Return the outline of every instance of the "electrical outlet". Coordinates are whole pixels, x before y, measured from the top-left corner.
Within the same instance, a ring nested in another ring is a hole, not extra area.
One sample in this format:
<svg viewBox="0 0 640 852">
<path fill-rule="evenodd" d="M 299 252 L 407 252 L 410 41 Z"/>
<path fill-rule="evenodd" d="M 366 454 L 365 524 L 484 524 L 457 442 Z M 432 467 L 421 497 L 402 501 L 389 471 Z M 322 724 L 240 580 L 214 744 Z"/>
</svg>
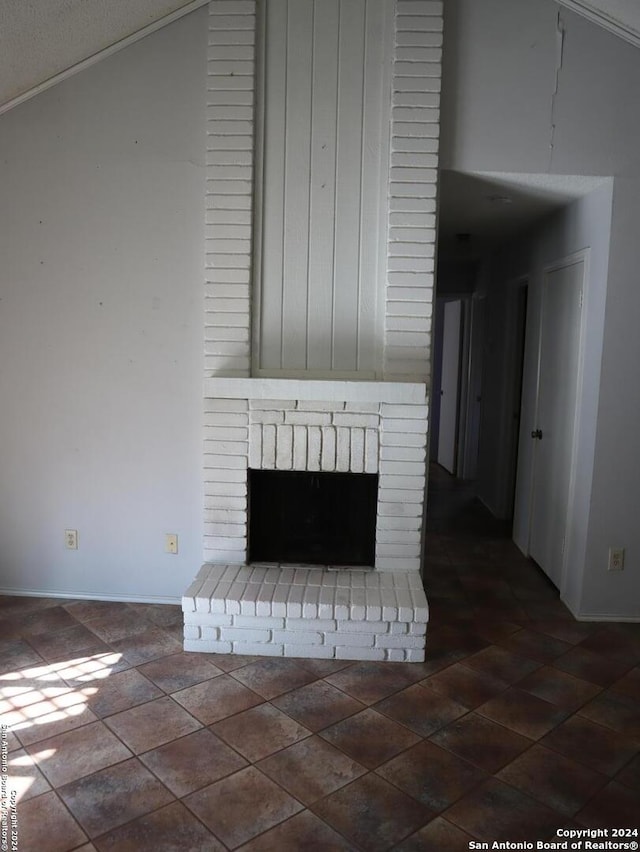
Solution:
<svg viewBox="0 0 640 852">
<path fill-rule="evenodd" d="M 165 552 L 172 554 L 178 554 L 178 538 L 177 534 L 165 534 Z"/>
<path fill-rule="evenodd" d="M 609 548 L 608 571 L 620 571 L 624 569 L 625 549 L 623 548 L 613 548 Z"/>
<path fill-rule="evenodd" d="M 77 530 L 69 529 L 65 529 L 65 546 L 67 549 L 78 550 L 78 534 Z"/>
</svg>

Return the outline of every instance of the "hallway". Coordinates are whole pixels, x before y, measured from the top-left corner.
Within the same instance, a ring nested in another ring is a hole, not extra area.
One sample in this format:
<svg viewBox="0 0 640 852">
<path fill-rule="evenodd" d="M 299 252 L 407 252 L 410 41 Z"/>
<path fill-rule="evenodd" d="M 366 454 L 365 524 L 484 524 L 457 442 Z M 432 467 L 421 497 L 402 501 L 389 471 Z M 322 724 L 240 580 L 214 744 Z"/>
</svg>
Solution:
<svg viewBox="0 0 640 852">
<path fill-rule="evenodd" d="M 432 472 L 425 584 L 431 609 L 425 664 L 361 663 L 189 654 L 181 653 L 181 613 L 178 607 L 51 599 L 0 597 L 0 712 L 8 733 L 9 789 L 17 789 L 21 852 L 141 852 L 333 850 L 463 852 L 471 841 L 554 839 L 557 829 L 635 827 L 640 804 L 640 624 L 578 624 L 558 599 L 557 591 L 511 543 L 503 525 L 491 521 L 468 489 L 436 469 Z"/>
</svg>

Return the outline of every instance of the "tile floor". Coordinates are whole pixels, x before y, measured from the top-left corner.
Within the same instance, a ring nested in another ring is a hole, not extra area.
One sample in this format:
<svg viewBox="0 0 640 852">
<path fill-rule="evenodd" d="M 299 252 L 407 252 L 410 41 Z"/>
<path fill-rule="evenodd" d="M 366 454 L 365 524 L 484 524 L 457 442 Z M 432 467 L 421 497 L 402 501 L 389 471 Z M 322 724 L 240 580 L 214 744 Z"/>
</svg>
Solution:
<svg viewBox="0 0 640 852">
<path fill-rule="evenodd" d="M 75 850 L 179 852 L 381 850 L 468 850 L 470 840 L 544 840 L 563 827 L 637 827 L 640 810 L 640 624 L 576 623 L 544 577 L 510 543 L 502 526 L 486 518 L 467 492 L 436 471 L 431 488 L 426 587 L 432 611 L 425 664 L 358 663 L 185 654 L 181 651 L 181 614 L 178 607 L 9 597 L 0 598 L 0 714 L 8 729 L 9 789 L 17 789 L 20 852 L 65 852 Z"/>
</svg>

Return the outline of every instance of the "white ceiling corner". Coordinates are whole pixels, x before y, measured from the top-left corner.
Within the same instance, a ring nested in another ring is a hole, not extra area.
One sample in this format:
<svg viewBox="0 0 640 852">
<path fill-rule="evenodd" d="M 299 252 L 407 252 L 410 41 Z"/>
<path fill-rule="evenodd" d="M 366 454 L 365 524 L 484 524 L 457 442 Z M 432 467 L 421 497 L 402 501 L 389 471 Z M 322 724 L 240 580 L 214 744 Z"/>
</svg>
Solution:
<svg viewBox="0 0 640 852">
<path fill-rule="evenodd" d="M 640 48 L 640 0 L 556 0 L 559 4 L 583 16 L 621 38 Z"/>
<path fill-rule="evenodd" d="M 43 90 L 207 3 L 206 0 L 93 0 L 3 0 L 0 4 L 0 114 Z"/>
</svg>

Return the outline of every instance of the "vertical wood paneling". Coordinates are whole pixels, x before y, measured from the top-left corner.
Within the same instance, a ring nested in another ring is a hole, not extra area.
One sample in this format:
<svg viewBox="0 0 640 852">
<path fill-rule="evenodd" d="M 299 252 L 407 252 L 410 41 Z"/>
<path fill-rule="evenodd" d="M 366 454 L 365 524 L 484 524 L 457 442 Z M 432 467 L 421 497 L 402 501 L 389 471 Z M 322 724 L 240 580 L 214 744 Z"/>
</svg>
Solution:
<svg viewBox="0 0 640 852">
<path fill-rule="evenodd" d="M 335 184 L 337 126 L 339 0 L 315 0 L 314 43 L 311 184 L 307 335 L 307 362 L 313 369 L 330 371 L 331 367 L 333 295 L 334 235 Z"/>
<path fill-rule="evenodd" d="M 386 246 L 383 237 L 387 203 L 386 180 L 381 180 L 382 163 L 388 161 L 388 134 L 381 130 L 388 115 L 388 101 L 380 96 L 389 84 L 385 67 L 385 52 L 387 28 L 391 31 L 393 20 L 390 4 L 383 2 L 367 2 L 367 13 L 364 77 L 364 92 L 361 209 L 359 276 L 359 303 L 358 367 L 375 365 L 382 359 L 382 344 L 384 339 L 383 300 L 378 298 L 380 277 L 386 257 Z M 379 144 L 371 144 L 369 140 L 379 140 Z"/>
<path fill-rule="evenodd" d="M 267 20 L 266 43 L 261 307 L 259 321 L 260 356 L 258 367 L 261 373 L 366 374 L 369 378 L 382 370 L 378 304 L 384 304 L 384 262 L 387 241 L 381 236 L 386 215 L 386 175 L 383 181 L 381 161 L 388 162 L 387 143 L 390 96 L 385 85 L 385 21 L 391 15 L 388 0 L 270 0 L 265 4 Z"/>
<path fill-rule="evenodd" d="M 313 42 L 313 0 L 293 0 L 288 7 L 288 29 L 287 52 L 288 61 L 286 99 L 287 120 L 285 130 L 286 157 L 285 162 L 283 303 L 283 327 L 282 358 L 284 367 L 306 370 L 306 347 L 307 287 L 309 252 L 309 217 L 312 89 Z"/>
<path fill-rule="evenodd" d="M 338 139 L 336 171 L 334 296 L 333 337 L 333 352 L 332 367 L 337 370 L 356 369 L 358 320 L 358 287 L 360 243 L 360 208 L 364 60 L 364 36 L 365 0 L 352 0 L 341 4 L 340 14 Z"/>
<path fill-rule="evenodd" d="M 264 69 L 265 78 L 264 85 L 264 126 L 263 153 L 264 165 L 262 231 L 263 244 L 260 304 L 260 353 L 259 364 L 262 369 L 275 371 L 281 369 L 282 330 L 282 294 L 283 272 L 285 166 L 286 153 L 285 140 L 286 108 L 287 62 L 287 14 L 288 0 L 269 0 L 266 22 L 265 42 L 273 47 L 265 50 Z"/>
</svg>

